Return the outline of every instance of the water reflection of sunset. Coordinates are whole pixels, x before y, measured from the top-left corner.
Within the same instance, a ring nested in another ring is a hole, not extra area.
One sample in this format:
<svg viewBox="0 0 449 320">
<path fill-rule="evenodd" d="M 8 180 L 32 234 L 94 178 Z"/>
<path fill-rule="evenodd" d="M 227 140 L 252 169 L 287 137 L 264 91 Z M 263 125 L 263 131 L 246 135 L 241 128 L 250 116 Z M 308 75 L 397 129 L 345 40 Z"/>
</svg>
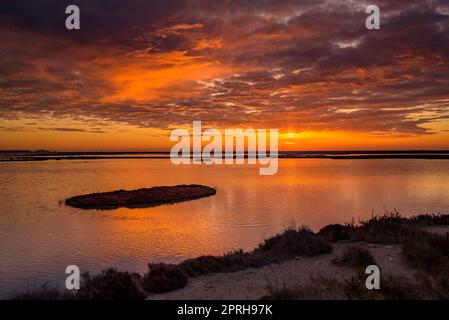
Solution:
<svg viewBox="0 0 449 320">
<path fill-rule="evenodd" d="M 0 236 L 0 259 L 3 267 L 1 283 L 4 288 L 26 275 L 31 279 L 42 279 L 45 269 L 45 278 L 58 277 L 67 265 L 75 263 L 84 271 L 96 272 L 112 266 L 124 270 L 146 271 L 148 262 L 178 262 L 184 259 L 208 254 L 215 255 L 237 249 L 252 250 L 263 240 L 292 225 L 306 225 L 316 230 L 329 223 L 342 223 L 369 218 L 373 211 L 381 215 L 385 209 L 396 209 L 408 216 L 425 212 L 445 212 L 449 211 L 448 160 L 408 160 L 394 159 L 372 160 L 294 159 L 281 159 L 278 174 L 271 176 L 259 176 L 256 165 L 205 166 L 207 165 L 173 166 L 168 159 L 110 159 L 112 160 L 12 162 L 3 163 L 0 170 L 3 181 L 15 181 L 4 184 L 0 192 L 3 203 L 0 214 L 0 224 L 4 231 Z M 148 186 L 186 184 L 196 183 L 217 187 L 217 194 L 211 197 L 170 205 L 137 209 L 122 209 L 102 211 L 76 209 L 64 205 L 63 200 L 74 195 L 121 189 L 130 190 Z"/>
</svg>

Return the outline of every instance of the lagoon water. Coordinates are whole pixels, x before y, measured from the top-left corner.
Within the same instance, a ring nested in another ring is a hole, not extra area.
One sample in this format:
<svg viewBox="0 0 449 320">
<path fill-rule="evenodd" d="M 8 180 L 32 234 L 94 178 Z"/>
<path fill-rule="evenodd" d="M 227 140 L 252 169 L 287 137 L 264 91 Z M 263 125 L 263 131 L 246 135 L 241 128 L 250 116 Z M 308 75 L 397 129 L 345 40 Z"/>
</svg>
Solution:
<svg viewBox="0 0 449 320">
<path fill-rule="evenodd" d="M 190 257 L 207 254 L 219 254 L 235 249 L 252 249 L 264 239 L 292 225 L 305 225 L 315 230 L 328 224 L 355 221 L 395 209 L 406 216 L 434 212 L 449 213 L 449 160 L 403 160 L 397 159 L 357 160 L 307 159 L 281 159 L 278 173 L 273 176 L 260 176 L 258 167 L 251 165 L 209 166 L 203 165 L 175 166 L 167 159 L 111 159 L 79 161 L 6 162 L 0 163 L 0 298 L 14 291 L 38 286 L 48 281 L 55 285 L 63 285 L 66 265 L 77 264 L 82 271 L 96 272 L 108 267 L 144 273 L 148 262 L 165 262 L 174 263 Z M 78 209 L 65 206 L 62 200 L 74 195 L 96 192 L 191 183 L 204 184 L 218 188 L 215 196 L 187 202 L 150 208 L 124 209 L 103 211 Z"/>
</svg>

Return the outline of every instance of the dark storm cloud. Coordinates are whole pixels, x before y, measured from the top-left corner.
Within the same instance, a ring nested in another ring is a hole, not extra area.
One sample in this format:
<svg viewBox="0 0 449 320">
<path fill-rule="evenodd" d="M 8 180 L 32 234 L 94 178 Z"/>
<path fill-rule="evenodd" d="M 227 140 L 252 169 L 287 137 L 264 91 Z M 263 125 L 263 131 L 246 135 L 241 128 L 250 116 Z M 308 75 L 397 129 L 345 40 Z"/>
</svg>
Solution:
<svg viewBox="0 0 449 320">
<path fill-rule="evenodd" d="M 88 43 L 119 44 L 131 44 L 130 39 L 140 36 L 143 30 L 154 30 L 152 26 L 161 20 L 169 18 L 172 13 L 182 9 L 186 2 L 174 0 L 160 1 L 132 0 L 128 1 L 116 0 L 79 0 L 75 1 L 61 0 L 44 0 L 38 1 L 16 0 L 5 0 L 0 3 L 0 10 L 3 18 L 0 23 L 1 27 L 18 27 L 29 31 L 42 33 L 54 36 L 68 36 L 65 27 L 65 20 L 67 16 L 65 12 L 66 7 L 73 4 L 81 7 L 82 19 L 82 27 L 78 32 L 70 34 L 72 39 Z"/>
<path fill-rule="evenodd" d="M 0 118 L 9 119 L 30 115 L 68 116 L 73 117 L 93 116 L 105 120 L 129 123 L 137 126 L 166 128 L 199 119 L 216 124 L 260 125 L 279 127 L 290 125 L 307 130 L 335 129 L 374 132 L 396 132 L 404 134 L 422 134 L 431 132 L 422 125 L 435 121 L 447 120 L 449 110 L 449 4 L 445 1 L 375 1 L 381 10 L 381 31 L 368 31 L 365 27 L 365 1 L 94 1 L 4 1 L 0 3 L 0 38 L 3 44 L 0 51 Z M 191 68 L 179 72 L 179 83 L 168 82 L 156 87 L 156 93 L 147 96 L 106 99 L 122 94 L 123 88 L 110 82 L 133 69 L 132 75 L 123 80 L 125 84 L 134 79 L 137 87 L 149 80 L 138 76 L 172 68 L 183 68 L 189 65 L 208 68 L 215 67 L 230 70 L 215 77 L 193 79 L 197 69 Z M 64 28 L 65 8 L 69 4 L 78 4 L 81 9 L 81 31 L 70 32 Z"/>
</svg>

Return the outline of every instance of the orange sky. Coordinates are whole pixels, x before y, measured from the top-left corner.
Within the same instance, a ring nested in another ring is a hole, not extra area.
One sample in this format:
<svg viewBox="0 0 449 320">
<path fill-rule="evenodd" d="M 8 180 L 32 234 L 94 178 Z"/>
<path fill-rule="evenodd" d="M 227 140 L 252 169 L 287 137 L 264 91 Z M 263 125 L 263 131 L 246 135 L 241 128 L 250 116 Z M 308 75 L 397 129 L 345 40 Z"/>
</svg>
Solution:
<svg viewBox="0 0 449 320">
<path fill-rule="evenodd" d="M 285 150 L 447 149 L 449 145 L 449 42 L 448 5 L 437 1 L 434 5 L 417 3 L 398 12 L 395 4 L 379 1 L 385 17 L 381 30 L 367 31 L 364 26 L 362 6 L 329 2 L 330 10 L 324 10 L 320 3 L 304 5 L 287 2 L 208 4 L 197 7 L 187 7 L 183 4 L 162 7 L 145 2 L 110 12 L 93 1 L 83 20 L 81 31 L 67 31 L 50 17 L 60 9 L 49 6 L 39 21 L 26 19 L 32 15 L 34 6 L 14 8 L 14 4 L 0 6 L 0 20 L 8 23 L 0 26 L 0 71 L 0 149 L 101 150 L 168 150 L 172 144 L 168 139 L 171 129 L 190 127 L 193 120 L 201 120 L 205 126 L 219 128 L 277 128 L 280 132 L 280 149 Z"/>
</svg>

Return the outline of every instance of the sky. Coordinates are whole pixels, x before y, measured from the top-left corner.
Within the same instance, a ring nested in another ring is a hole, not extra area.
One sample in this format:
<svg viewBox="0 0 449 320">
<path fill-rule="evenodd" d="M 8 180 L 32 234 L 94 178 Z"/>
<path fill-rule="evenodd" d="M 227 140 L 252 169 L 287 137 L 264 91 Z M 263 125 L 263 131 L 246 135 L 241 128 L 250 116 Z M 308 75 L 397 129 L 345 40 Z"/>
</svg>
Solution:
<svg viewBox="0 0 449 320">
<path fill-rule="evenodd" d="M 168 150 L 173 143 L 169 141 L 170 130 L 191 127 L 193 120 L 201 120 L 204 128 L 278 128 L 280 133 L 280 150 L 449 149 L 449 2 L 444 0 L 352 1 L 312 0 L 299 1 L 283 0 L 197 1 L 43 0 L 39 1 L 1 0 L 0 5 L 0 149 L 22 149 L 123 151 Z M 81 15 L 81 30 L 67 30 L 65 8 L 71 4 L 79 5 Z M 365 9 L 371 3 L 380 8 L 380 30 L 367 30 Z"/>
</svg>

